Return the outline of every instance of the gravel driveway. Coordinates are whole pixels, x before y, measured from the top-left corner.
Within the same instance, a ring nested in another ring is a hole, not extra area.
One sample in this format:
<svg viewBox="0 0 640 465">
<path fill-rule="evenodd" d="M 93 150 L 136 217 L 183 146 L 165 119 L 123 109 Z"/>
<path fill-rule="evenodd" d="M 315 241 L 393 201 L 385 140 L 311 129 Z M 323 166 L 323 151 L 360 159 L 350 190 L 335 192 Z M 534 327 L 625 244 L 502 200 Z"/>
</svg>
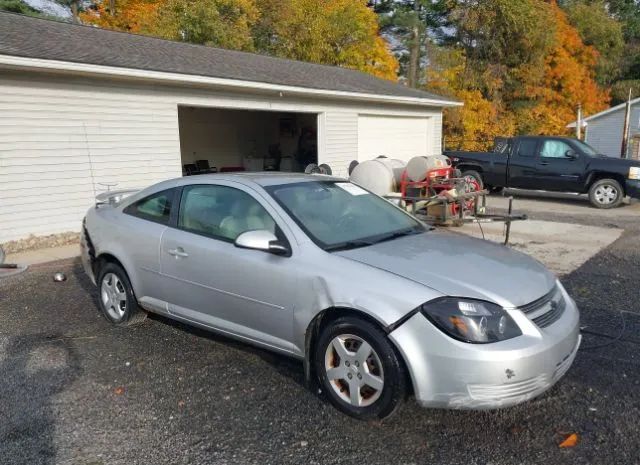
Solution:
<svg viewBox="0 0 640 465">
<path fill-rule="evenodd" d="M 156 317 L 133 329 L 113 328 L 99 315 L 94 301 L 95 293 L 76 262 L 71 260 L 38 266 L 17 277 L 0 279 L 0 464 L 124 464 L 463 464 L 638 464 L 640 455 L 640 230 L 636 215 L 607 216 L 607 223 L 626 229 L 619 239 L 562 280 L 580 305 L 585 330 L 611 335 L 616 339 L 584 333 L 583 347 L 567 376 L 547 394 L 529 403 L 501 411 L 483 412 L 423 410 L 410 400 L 396 416 L 382 423 L 362 423 L 343 416 L 303 385 L 302 366 L 298 362 Z M 598 225 L 598 216 L 562 211 L 562 221 Z M 557 446 L 569 433 L 578 433 L 579 441 L 576 447 L 563 449 Z M 557 214 L 544 208 L 530 214 L 538 220 L 553 220 Z M 70 277 L 65 283 L 54 283 L 51 278 L 60 269 Z"/>
</svg>

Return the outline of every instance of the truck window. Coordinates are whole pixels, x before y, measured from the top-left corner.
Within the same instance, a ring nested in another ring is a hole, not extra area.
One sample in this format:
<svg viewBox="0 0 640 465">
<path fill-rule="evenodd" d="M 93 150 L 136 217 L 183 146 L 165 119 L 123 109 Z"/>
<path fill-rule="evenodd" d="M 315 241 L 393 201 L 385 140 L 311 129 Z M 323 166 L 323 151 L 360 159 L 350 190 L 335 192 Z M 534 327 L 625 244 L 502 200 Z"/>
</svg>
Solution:
<svg viewBox="0 0 640 465">
<path fill-rule="evenodd" d="M 559 140 L 547 140 L 543 142 L 543 144 L 540 153 L 541 157 L 550 158 L 565 158 L 567 151 L 572 150 L 571 146 L 564 142 Z"/>
<path fill-rule="evenodd" d="M 537 144 L 537 140 L 533 139 L 521 139 L 519 143 L 518 150 L 518 156 L 523 157 L 536 157 L 536 152 L 535 152 Z"/>
</svg>

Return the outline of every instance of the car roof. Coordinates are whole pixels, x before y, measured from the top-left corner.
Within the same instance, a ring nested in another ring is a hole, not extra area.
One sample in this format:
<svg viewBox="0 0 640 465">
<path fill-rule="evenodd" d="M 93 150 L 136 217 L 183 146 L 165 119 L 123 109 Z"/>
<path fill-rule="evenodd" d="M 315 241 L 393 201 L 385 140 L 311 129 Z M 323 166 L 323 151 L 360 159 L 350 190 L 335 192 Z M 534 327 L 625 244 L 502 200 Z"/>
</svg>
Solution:
<svg viewBox="0 0 640 465">
<path fill-rule="evenodd" d="M 206 182 L 224 181 L 233 181 L 242 182 L 247 184 L 254 183 L 264 187 L 267 186 L 288 184 L 304 182 L 319 181 L 347 181 L 337 177 L 324 175 L 283 172 L 239 172 L 237 173 L 220 173 L 196 175 L 182 178 L 182 185 Z"/>
</svg>

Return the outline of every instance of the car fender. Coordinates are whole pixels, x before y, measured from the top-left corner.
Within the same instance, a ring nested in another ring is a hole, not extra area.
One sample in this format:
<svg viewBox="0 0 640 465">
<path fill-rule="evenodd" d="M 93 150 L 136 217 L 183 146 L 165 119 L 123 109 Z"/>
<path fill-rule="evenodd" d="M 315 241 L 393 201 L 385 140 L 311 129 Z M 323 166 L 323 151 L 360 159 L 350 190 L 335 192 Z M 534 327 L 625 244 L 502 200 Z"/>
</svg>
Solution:
<svg viewBox="0 0 640 465">
<path fill-rule="evenodd" d="M 117 214 L 115 209 L 109 206 L 90 209 L 86 217 L 85 227 L 93 245 L 96 259 L 109 255 L 113 257 L 121 264 L 128 276 L 136 296 L 140 296 L 142 290 L 137 273 L 134 273 L 135 266 L 130 257 L 126 252 L 124 248 L 123 243 L 109 238 L 114 236 L 113 229 L 118 227 L 111 217 Z M 95 277 L 97 279 L 97 273 Z"/>
<path fill-rule="evenodd" d="M 317 316 L 328 309 L 345 309 L 361 313 L 378 324 L 384 329 L 396 323 L 424 303 L 442 296 L 441 293 L 424 285 L 386 271 L 346 258 L 333 255 L 317 249 L 318 253 L 331 256 L 331 260 L 323 259 L 319 256 L 314 267 L 305 267 L 298 270 L 298 285 L 296 303 L 294 311 L 294 344 L 303 354 L 309 327 Z"/>
</svg>

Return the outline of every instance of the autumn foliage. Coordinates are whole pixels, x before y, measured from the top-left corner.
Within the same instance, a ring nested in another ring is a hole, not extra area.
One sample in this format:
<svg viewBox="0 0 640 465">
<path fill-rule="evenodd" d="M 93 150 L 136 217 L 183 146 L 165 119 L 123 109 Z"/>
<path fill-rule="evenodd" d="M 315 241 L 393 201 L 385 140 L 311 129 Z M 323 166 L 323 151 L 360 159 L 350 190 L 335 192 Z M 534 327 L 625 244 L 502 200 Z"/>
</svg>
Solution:
<svg viewBox="0 0 640 465">
<path fill-rule="evenodd" d="M 445 126 L 446 142 L 447 147 L 475 150 L 485 149 L 492 145 L 494 137 L 518 134 L 565 134 L 567 124 L 575 119 L 576 108 L 579 103 L 587 116 L 608 107 L 609 93 L 598 86 L 594 77 L 599 55 L 593 47 L 584 45 L 576 29 L 571 26 L 564 11 L 554 1 L 524 0 L 517 2 L 495 1 L 480 2 L 460 13 L 461 32 L 465 34 L 456 47 L 441 47 L 432 52 L 432 65 L 427 72 L 427 88 L 450 95 L 465 103 L 464 107 L 448 110 Z M 504 27 L 511 21 L 511 25 L 505 34 Z M 474 45 L 465 47 L 465 41 Z"/>
<path fill-rule="evenodd" d="M 174 40 L 241 50 L 262 52 L 286 58 L 333 65 L 364 71 L 385 79 L 397 80 L 398 63 L 379 33 L 377 17 L 364 0 L 115 0 L 115 10 L 110 12 L 110 0 L 99 0 L 95 7 L 82 14 L 81 18 L 84 22 L 107 28 L 152 35 Z"/>
</svg>

